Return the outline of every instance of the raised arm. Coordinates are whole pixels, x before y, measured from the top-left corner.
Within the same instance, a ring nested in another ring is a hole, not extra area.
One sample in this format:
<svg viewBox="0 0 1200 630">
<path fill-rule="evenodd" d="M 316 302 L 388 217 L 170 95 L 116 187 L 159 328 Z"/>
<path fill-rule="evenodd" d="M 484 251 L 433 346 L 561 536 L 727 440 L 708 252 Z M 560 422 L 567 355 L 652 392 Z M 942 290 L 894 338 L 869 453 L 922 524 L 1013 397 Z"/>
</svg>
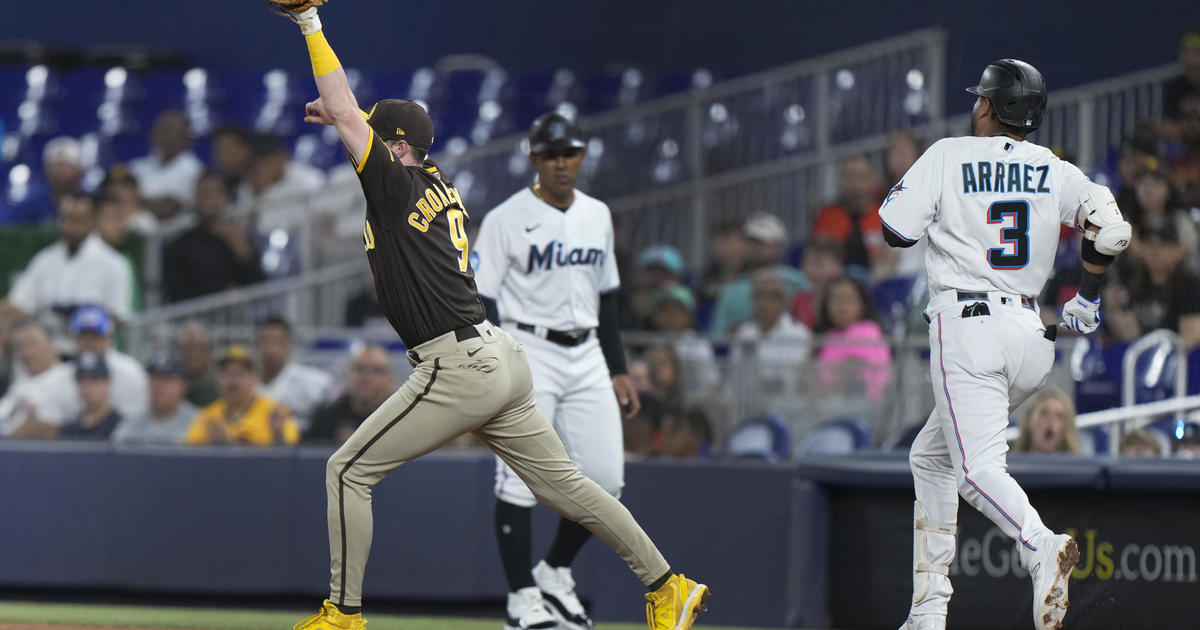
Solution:
<svg viewBox="0 0 1200 630">
<path fill-rule="evenodd" d="M 315 6 L 308 7 L 312 0 L 302 0 L 298 2 L 272 2 L 279 12 L 299 25 L 307 44 L 316 84 L 320 97 L 306 105 L 306 122 L 335 126 L 340 138 L 355 162 L 359 164 L 365 156 L 372 132 L 363 117 L 356 100 L 349 87 L 345 72 L 326 39 Z M 304 10 L 296 12 L 288 8 L 293 6 Z"/>
</svg>

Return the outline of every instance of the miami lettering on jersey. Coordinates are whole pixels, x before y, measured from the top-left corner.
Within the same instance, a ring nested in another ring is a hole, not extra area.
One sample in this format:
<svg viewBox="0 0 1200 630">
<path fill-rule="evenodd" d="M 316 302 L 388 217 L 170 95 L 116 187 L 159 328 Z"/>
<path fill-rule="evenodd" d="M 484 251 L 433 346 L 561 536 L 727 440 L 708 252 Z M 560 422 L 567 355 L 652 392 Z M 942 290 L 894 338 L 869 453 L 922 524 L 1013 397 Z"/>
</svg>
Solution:
<svg viewBox="0 0 1200 630">
<path fill-rule="evenodd" d="M 574 248 L 570 250 L 564 250 L 563 244 L 553 239 L 540 250 L 536 244 L 530 246 L 526 274 L 531 273 L 536 269 L 551 270 L 556 263 L 560 267 L 588 265 L 603 265 L 607 254 L 603 249 L 595 248 Z"/>
<path fill-rule="evenodd" d="M 1025 163 L 1014 163 L 982 161 L 962 163 L 962 194 L 983 193 L 1010 193 L 1047 194 L 1051 192 L 1047 182 L 1050 167 L 1046 164 L 1036 165 Z"/>
</svg>

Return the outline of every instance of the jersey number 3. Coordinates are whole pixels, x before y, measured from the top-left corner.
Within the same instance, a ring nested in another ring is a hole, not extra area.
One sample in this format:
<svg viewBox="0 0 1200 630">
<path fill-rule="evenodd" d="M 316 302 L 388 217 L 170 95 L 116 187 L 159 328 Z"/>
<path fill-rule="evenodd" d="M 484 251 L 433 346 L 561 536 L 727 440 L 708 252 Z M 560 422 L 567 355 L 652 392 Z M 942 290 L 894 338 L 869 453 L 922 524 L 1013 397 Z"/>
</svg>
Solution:
<svg viewBox="0 0 1200 630">
<path fill-rule="evenodd" d="M 1029 263 L 1029 204 L 1025 201 L 997 201 L 988 207 L 988 224 L 998 224 L 1003 226 L 1000 230 L 1001 247 L 989 248 L 987 258 L 992 268 L 1004 270 L 1015 270 L 1024 268 Z M 1008 225 L 1011 216 L 1012 225 Z"/>
</svg>

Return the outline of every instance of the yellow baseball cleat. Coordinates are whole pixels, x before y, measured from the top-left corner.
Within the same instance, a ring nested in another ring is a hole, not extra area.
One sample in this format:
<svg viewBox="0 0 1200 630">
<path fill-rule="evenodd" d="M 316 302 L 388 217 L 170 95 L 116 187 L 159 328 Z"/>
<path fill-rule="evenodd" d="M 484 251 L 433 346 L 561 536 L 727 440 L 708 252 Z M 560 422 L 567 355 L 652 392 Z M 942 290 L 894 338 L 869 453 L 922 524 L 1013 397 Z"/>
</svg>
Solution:
<svg viewBox="0 0 1200 630">
<path fill-rule="evenodd" d="M 707 586 L 688 579 L 681 574 L 675 574 L 659 589 L 645 596 L 648 602 L 646 607 L 649 630 L 689 630 L 700 612 L 704 612 L 711 593 Z"/>
<path fill-rule="evenodd" d="M 333 604 L 329 600 L 325 600 L 320 612 L 294 625 L 292 630 L 361 630 L 367 623 L 360 613 L 349 615 L 344 614 Z"/>
</svg>

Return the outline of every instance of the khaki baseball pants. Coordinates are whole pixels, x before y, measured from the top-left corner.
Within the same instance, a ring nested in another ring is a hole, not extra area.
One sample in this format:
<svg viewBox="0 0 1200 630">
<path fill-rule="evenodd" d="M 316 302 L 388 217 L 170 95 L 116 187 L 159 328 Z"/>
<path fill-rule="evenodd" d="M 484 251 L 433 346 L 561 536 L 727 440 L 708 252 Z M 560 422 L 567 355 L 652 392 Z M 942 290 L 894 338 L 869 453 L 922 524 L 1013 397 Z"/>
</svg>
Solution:
<svg viewBox="0 0 1200 630">
<path fill-rule="evenodd" d="M 438 337 L 409 351 L 415 370 L 401 388 L 368 417 L 347 442 L 328 459 L 326 474 L 331 565 L 331 601 L 342 606 L 361 606 L 362 581 L 372 539 L 371 488 L 399 466 L 436 449 L 463 433 L 471 432 L 504 460 L 531 490 L 540 503 L 581 524 L 616 551 L 647 586 L 666 574 L 670 566 L 626 508 L 599 486 L 579 473 L 550 424 L 535 406 L 531 375 L 522 347 L 505 332 L 485 322 L 474 327 L 478 334 L 455 331 Z"/>
</svg>

